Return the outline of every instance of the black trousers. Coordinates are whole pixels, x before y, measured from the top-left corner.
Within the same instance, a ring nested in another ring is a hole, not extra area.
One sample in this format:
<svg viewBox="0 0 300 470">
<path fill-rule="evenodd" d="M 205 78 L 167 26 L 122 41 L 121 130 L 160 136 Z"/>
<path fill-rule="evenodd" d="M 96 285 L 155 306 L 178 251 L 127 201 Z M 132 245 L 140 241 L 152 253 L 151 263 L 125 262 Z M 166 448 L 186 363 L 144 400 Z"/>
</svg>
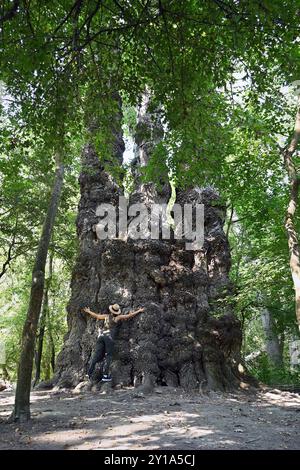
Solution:
<svg viewBox="0 0 300 470">
<path fill-rule="evenodd" d="M 95 350 L 93 354 L 88 372 L 90 378 L 94 370 L 97 363 L 102 361 L 105 357 L 103 368 L 103 375 L 109 375 L 109 371 L 112 360 L 112 358 L 114 347 L 114 342 L 112 337 L 110 333 L 105 333 L 98 337 L 96 344 Z"/>
</svg>

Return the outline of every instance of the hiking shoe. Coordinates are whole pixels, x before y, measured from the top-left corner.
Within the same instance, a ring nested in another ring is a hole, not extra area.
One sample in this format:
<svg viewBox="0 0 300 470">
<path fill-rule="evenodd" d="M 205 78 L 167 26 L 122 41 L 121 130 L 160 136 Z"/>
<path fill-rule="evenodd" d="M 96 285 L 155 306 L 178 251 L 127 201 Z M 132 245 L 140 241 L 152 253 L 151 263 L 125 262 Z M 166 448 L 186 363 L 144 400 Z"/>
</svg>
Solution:
<svg viewBox="0 0 300 470">
<path fill-rule="evenodd" d="M 102 380 L 100 381 L 105 382 L 111 382 L 112 380 L 111 376 L 109 375 L 103 375 Z"/>
</svg>

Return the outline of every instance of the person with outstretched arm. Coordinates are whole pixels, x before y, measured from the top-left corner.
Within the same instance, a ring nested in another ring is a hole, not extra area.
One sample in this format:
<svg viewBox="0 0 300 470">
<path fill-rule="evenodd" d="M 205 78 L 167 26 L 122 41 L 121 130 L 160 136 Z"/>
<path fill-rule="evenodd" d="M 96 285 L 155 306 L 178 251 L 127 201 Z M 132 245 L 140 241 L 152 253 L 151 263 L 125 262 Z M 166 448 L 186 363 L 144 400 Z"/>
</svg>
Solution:
<svg viewBox="0 0 300 470">
<path fill-rule="evenodd" d="M 109 314 L 104 314 L 96 313 L 92 311 L 87 307 L 82 310 L 97 320 L 104 320 L 104 326 L 97 340 L 95 351 L 92 357 L 88 372 L 89 379 L 91 376 L 97 363 L 105 359 L 104 364 L 102 382 L 111 382 L 110 368 L 114 347 L 114 341 L 122 321 L 126 321 L 144 311 L 144 308 L 140 308 L 127 314 L 122 314 L 121 307 L 117 304 L 109 305 Z"/>
</svg>

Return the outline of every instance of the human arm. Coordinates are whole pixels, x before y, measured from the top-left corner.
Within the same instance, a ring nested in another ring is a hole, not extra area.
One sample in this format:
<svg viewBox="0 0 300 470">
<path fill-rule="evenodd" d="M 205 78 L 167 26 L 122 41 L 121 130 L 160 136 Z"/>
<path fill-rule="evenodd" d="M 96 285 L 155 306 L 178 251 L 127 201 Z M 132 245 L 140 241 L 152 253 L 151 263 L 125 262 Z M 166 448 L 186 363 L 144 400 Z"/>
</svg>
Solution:
<svg viewBox="0 0 300 470">
<path fill-rule="evenodd" d="M 134 317 L 135 316 L 139 313 L 143 312 L 146 309 L 142 308 L 140 308 L 135 311 L 133 311 L 125 315 L 118 315 L 115 319 L 116 322 L 120 321 L 127 320 Z"/>
<path fill-rule="evenodd" d="M 109 315 L 103 314 L 98 314 L 92 311 L 87 307 L 86 307 L 82 310 L 86 313 L 87 313 L 94 318 L 98 320 L 105 320 L 108 316 Z"/>
</svg>

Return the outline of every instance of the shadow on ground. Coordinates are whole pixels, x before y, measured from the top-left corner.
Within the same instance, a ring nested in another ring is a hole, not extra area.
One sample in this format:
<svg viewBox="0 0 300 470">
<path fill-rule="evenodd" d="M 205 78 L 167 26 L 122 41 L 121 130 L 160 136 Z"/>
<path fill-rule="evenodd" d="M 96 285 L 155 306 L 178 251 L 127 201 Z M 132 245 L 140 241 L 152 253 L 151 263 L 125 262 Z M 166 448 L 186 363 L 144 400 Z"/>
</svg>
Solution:
<svg viewBox="0 0 300 470">
<path fill-rule="evenodd" d="M 144 396 L 138 394 L 132 389 L 114 391 L 107 395 L 89 392 L 78 394 L 67 392 L 41 391 L 32 393 L 31 400 L 32 420 L 25 425 L 10 424 L 6 421 L 12 410 L 14 397 L 12 392 L 2 392 L 0 396 L 0 449 L 166 449 L 192 450 L 197 449 L 300 449 L 300 395 L 275 390 L 261 391 L 255 394 L 221 394 L 211 393 L 207 395 L 186 394 L 180 390 L 161 387 L 156 389 L 152 395 Z"/>
</svg>

